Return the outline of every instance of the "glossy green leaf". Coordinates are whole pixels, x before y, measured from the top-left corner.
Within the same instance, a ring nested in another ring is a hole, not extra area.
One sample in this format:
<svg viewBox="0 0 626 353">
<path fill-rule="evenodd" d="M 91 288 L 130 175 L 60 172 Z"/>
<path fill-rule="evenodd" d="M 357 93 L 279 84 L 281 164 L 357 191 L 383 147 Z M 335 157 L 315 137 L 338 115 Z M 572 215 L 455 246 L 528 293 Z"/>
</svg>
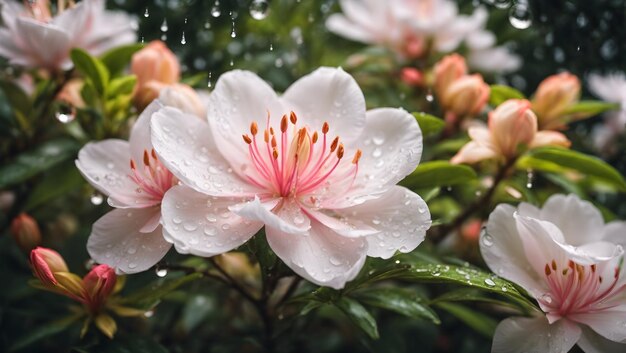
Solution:
<svg viewBox="0 0 626 353">
<path fill-rule="evenodd" d="M 612 103 L 600 101 L 581 101 L 570 106 L 564 111 L 563 115 L 572 115 L 593 116 L 601 113 L 607 111 L 614 110 L 618 110 L 620 106 L 616 103 Z"/>
<path fill-rule="evenodd" d="M 4 92 L 10 104 L 14 111 L 19 112 L 24 116 L 28 116 L 30 114 L 33 105 L 29 97 L 18 85 L 13 82 L 6 80 L 0 80 L 0 87 Z"/>
<path fill-rule="evenodd" d="M 401 288 L 390 288 L 368 288 L 360 292 L 354 294 L 359 301 L 367 305 L 388 310 L 407 316 L 420 319 L 426 319 L 439 325 L 440 321 L 437 315 L 429 306 L 425 304 L 425 300 L 419 296 L 416 292 Z"/>
<path fill-rule="evenodd" d="M 490 91 L 489 104 L 494 107 L 495 107 L 501 104 L 505 101 L 509 99 L 525 99 L 524 95 L 519 91 L 514 88 L 508 86 L 502 85 L 490 85 Z"/>
<path fill-rule="evenodd" d="M 90 55 L 82 49 L 73 49 L 70 54 L 72 60 L 76 68 L 84 77 L 92 82 L 98 93 L 102 96 L 105 94 L 109 78 L 109 72 L 105 65 L 98 59 Z"/>
<path fill-rule="evenodd" d="M 194 273 L 179 278 L 163 281 L 156 284 L 152 284 L 135 292 L 131 295 L 120 300 L 119 303 L 121 305 L 144 310 L 149 310 L 159 303 L 162 298 L 183 285 L 203 277 L 201 273 Z"/>
<path fill-rule="evenodd" d="M 458 165 L 452 164 L 446 161 L 433 161 L 420 164 L 413 173 L 406 177 L 401 184 L 412 189 L 416 189 L 438 187 L 467 183 L 475 180 L 477 176 L 475 171 L 471 167 L 464 165 Z"/>
<path fill-rule="evenodd" d="M 536 149 L 529 151 L 527 155 L 518 161 L 517 166 L 524 169 L 532 169 L 550 172 L 561 173 L 571 170 L 577 171 L 584 175 L 593 176 L 606 182 L 612 185 L 622 192 L 626 192 L 626 182 L 621 174 L 611 166 L 599 158 L 568 149 L 553 147 L 545 147 Z"/>
<path fill-rule="evenodd" d="M 115 98 L 121 95 L 128 95 L 132 94 L 136 84 L 137 80 L 136 76 L 132 75 L 127 75 L 129 76 L 124 76 L 119 78 L 113 79 L 110 83 L 109 89 L 106 95 L 110 98 Z"/>
<path fill-rule="evenodd" d="M 413 114 L 417 121 L 421 130 L 423 135 L 427 136 L 436 134 L 442 131 L 445 126 L 445 122 L 441 119 L 432 115 L 421 112 L 415 112 Z"/>
<path fill-rule="evenodd" d="M 75 156 L 80 146 L 77 142 L 67 139 L 59 139 L 46 142 L 33 150 L 22 153 L 13 161 L 0 168 L 0 189 L 21 182 L 46 170 L 59 163 L 72 158 Z"/>
<path fill-rule="evenodd" d="M 129 65 L 133 54 L 145 46 L 141 43 L 118 47 L 117 47 L 107 52 L 101 56 L 101 61 L 106 67 L 112 76 L 116 76 L 123 71 L 125 67 Z"/>
<path fill-rule="evenodd" d="M 355 300 L 347 297 L 341 297 L 338 301 L 334 303 L 344 314 L 346 314 L 351 321 L 368 335 L 371 339 L 377 339 L 379 336 L 377 325 L 374 317 L 369 313 L 365 307 Z"/>
<path fill-rule="evenodd" d="M 30 194 L 24 208 L 27 211 L 31 210 L 37 206 L 56 198 L 66 194 L 80 186 L 84 181 L 74 164 L 74 161 L 68 161 L 51 169 L 41 181 Z"/>
<path fill-rule="evenodd" d="M 447 302 L 441 302 L 436 304 L 436 306 L 448 312 L 466 324 L 477 332 L 488 338 L 492 338 L 498 323 L 496 320 L 480 312 L 475 311 L 461 305 Z"/>
</svg>

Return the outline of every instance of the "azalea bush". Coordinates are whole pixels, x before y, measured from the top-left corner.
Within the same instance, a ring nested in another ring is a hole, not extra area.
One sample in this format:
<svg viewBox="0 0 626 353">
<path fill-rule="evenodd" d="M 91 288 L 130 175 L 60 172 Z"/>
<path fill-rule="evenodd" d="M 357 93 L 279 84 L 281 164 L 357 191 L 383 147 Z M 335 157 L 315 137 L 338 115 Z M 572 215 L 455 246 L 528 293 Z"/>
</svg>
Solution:
<svg viewBox="0 0 626 353">
<path fill-rule="evenodd" d="M 623 271 L 626 222 L 623 138 L 626 125 L 626 74 L 613 65 L 624 52 L 618 46 L 619 32 L 598 49 L 606 61 L 585 68 L 556 46 L 553 63 L 533 70 L 546 48 L 533 44 L 548 26 L 549 6 L 528 1 L 374 0 L 304 1 L 297 0 L 108 2 L 102 1 L 2 1 L 0 36 L 0 193 L 1 267 L 4 289 L 0 295 L 0 350 L 8 352 L 502 352 L 622 352 L 626 347 L 626 276 Z M 580 29 L 598 21 L 599 35 L 618 15 L 596 17 L 568 2 Z M 607 1 L 601 11 L 610 12 L 614 3 Z"/>
</svg>

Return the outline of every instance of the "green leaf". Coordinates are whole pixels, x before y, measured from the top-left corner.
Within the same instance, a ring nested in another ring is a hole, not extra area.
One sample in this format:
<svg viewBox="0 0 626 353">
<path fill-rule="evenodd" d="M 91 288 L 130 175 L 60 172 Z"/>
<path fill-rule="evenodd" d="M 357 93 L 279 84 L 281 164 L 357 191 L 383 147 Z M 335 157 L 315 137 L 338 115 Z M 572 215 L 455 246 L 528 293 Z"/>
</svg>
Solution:
<svg viewBox="0 0 626 353">
<path fill-rule="evenodd" d="M 481 302 L 514 307 L 514 304 L 501 300 L 495 299 L 494 297 L 487 295 L 487 293 L 483 291 L 472 288 L 461 288 L 452 290 L 445 293 L 433 300 L 431 303 L 446 302 L 464 301 L 475 302 Z"/>
<path fill-rule="evenodd" d="M 525 99 L 524 95 L 519 91 L 511 87 L 503 85 L 490 85 L 490 91 L 489 104 L 494 107 L 496 107 L 501 104 L 507 100 L 512 99 Z"/>
<path fill-rule="evenodd" d="M 79 186 L 83 183 L 83 179 L 75 166 L 73 161 L 69 161 L 52 168 L 30 194 L 24 208 L 26 211 L 30 211 L 37 206 L 68 193 Z"/>
<path fill-rule="evenodd" d="M 5 80 L 0 80 L 0 87 L 4 92 L 10 104 L 14 111 L 20 112 L 23 116 L 27 116 L 30 114 L 33 105 L 31 100 L 27 94 L 16 84 L 13 82 Z"/>
<path fill-rule="evenodd" d="M 101 56 L 100 60 L 106 67 L 112 76 L 116 76 L 124 70 L 124 69 L 130 62 L 133 54 L 144 47 L 144 45 L 140 43 L 125 46 L 117 47 L 107 52 Z"/>
<path fill-rule="evenodd" d="M 162 298 L 181 286 L 187 283 L 198 279 L 202 277 L 202 273 L 194 273 L 176 279 L 168 280 L 156 284 L 152 284 L 120 300 L 117 304 L 143 310 L 149 310 L 158 304 Z"/>
<path fill-rule="evenodd" d="M 193 87 L 196 86 L 200 85 L 207 82 L 208 78 L 208 77 L 207 73 L 202 72 L 204 73 L 200 73 L 190 76 L 188 76 L 182 79 L 181 82 L 182 83 L 186 84 Z"/>
<path fill-rule="evenodd" d="M 593 116 L 599 114 L 606 111 L 615 110 L 619 109 L 620 105 L 616 103 L 611 103 L 600 101 L 581 101 L 574 104 L 565 109 L 562 115 L 570 115 Z"/>
<path fill-rule="evenodd" d="M 519 291 L 515 285 L 502 278 L 500 278 L 491 273 L 486 272 L 474 267 L 437 264 L 413 263 L 411 270 L 406 272 L 402 279 L 420 282 L 445 283 L 460 285 L 498 294 L 511 300 L 522 309 L 527 310 L 534 310 L 535 306 L 523 293 Z"/>
<path fill-rule="evenodd" d="M 439 133 L 445 126 L 445 122 L 441 119 L 432 115 L 421 112 L 412 113 L 416 119 L 423 134 L 425 136 L 433 135 Z"/>
<path fill-rule="evenodd" d="M 37 326 L 36 328 L 27 332 L 16 340 L 14 344 L 7 350 L 10 352 L 17 351 L 32 345 L 43 339 L 56 335 L 67 329 L 69 326 L 77 321 L 78 316 L 72 316 L 63 319 Z"/>
<path fill-rule="evenodd" d="M 90 55 L 82 49 L 73 49 L 70 54 L 72 60 L 76 68 L 79 72 L 93 83 L 98 93 L 103 97 L 105 93 L 109 79 L 109 72 L 105 65 L 98 59 Z"/>
<path fill-rule="evenodd" d="M 424 299 L 419 296 L 416 292 L 400 288 L 368 288 L 360 292 L 354 294 L 359 301 L 367 305 L 389 310 L 409 317 L 421 319 L 426 319 L 436 324 L 441 323 L 436 313 L 424 303 Z"/>
<path fill-rule="evenodd" d="M 488 338 L 492 338 L 498 323 L 492 318 L 482 313 L 470 309 L 464 306 L 457 304 L 440 302 L 440 303 L 435 304 L 440 308 L 448 312 L 453 315 L 473 329 Z"/>
<path fill-rule="evenodd" d="M 269 246 L 265 235 L 264 230 L 260 230 L 248 243 L 248 247 L 258 262 L 262 273 L 265 279 L 273 270 L 277 264 L 277 258 L 275 254 Z"/>
<path fill-rule="evenodd" d="M 338 301 L 334 303 L 352 322 L 366 333 L 371 339 L 378 339 L 379 335 L 376 322 L 373 316 L 369 313 L 365 307 L 355 300 L 345 297 L 341 297 Z"/>
<path fill-rule="evenodd" d="M 587 155 L 582 153 L 567 149 L 554 147 L 545 147 L 529 151 L 526 156 L 519 160 L 517 164 L 517 168 L 527 169 L 529 168 L 542 171 L 554 172 L 562 174 L 568 170 L 574 170 L 588 176 L 593 176 L 617 188 L 618 191 L 626 192 L 626 182 L 621 174 L 611 166 L 597 157 Z"/>
<path fill-rule="evenodd" d="M 67 139 L 59 139 L 46 142 L 33 150 L 22 153 L 15 160 L 0 168 L 0 189 L 17 183 L 22 182 L 31 177 L 75 156 L 80 146 L 77 142 Z"/>
<path fill-rule="evenodd" d="M 476 179 L 476 173 L 471 167 L 464 165 L 458 165 L 452 164 L 446 161 L 431 161 L 419 165 L 414 172 L 404 179 L 401 184 L 412 189 L 439 187 L 467 183 Z"/>
<path fill-rule="evenodd" d="M 110 98 L 115 98 L 121 95 L 128 95 L 132 94 L 137 80 L 136 76 L 132 75 L 127 75 L 129 76 L 124 76 L 119 78 L 113 79 L 110 83 L 109 89 L 106 95 Z"/>
</svg>

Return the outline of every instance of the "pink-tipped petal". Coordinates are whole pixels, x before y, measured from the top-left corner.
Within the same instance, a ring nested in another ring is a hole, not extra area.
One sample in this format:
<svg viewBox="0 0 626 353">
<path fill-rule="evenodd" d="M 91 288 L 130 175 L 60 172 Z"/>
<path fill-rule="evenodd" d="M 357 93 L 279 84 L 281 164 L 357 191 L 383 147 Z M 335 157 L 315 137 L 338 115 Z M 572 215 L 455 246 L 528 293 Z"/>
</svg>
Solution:
<svg viewBox="0 0 626 353">
<path fill-rule="evenodd" d="M 532 148 L 546 146 L 555 146 L 570 147 L 571 143 L 566 136 L 559 132 L 553 131 L 540 131 L 536 133 L 534 138 L 531 142 L 530 147 Z"/>
<path fill-rule="evenodd" d="M 451 160 L 451 163 L 456 164 L 473 164 L 485 160 L 495 158 L 498 154 L 495 150 L 491 148 L 477 143 L 473 141 L 471 141 L 464 145 L 461 149 Z"/>
</svg>

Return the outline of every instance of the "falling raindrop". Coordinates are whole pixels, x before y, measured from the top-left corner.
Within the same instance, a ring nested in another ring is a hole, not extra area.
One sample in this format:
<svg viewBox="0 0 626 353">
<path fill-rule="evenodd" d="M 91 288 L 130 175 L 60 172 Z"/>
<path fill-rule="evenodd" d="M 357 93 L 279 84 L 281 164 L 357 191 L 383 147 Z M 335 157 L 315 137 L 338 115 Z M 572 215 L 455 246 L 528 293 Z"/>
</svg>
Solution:
<svg viewBox="0 0 626 353">
<path fill-rule="evenodd" d="M 182 33 L 182 37 L 180 42 L 183 46 L 184 45 L 187 43 L 185 35 L 185 34 L 184 30 Z"/>
<path fill-rule="evenodd" d="M 160 27 L 160 30 L 163 32 L 167 32 L 168 30 L 168 26 L 167 21 L 164 17 L 164 19 Z"/>
<path fill-rule="evenodd" d="M 150 311 L 146 311 L 144 314 L 145 317 L 148 318 L 152 317 L 154 315 L 154 311 L 152 310 L 148 310 Z"/>
<path fill-rule="evenodd" d="M 167 39 L 167 35 L 166 34 L 162 34 L 161 36 L 161 40 L 164 41 L 168 40 Z"/>
<path fill-rule="evenodd" d="M 284 63 L 283 59 L 279 57 L 275 59 L 275 63 L 274 63 L 276 68 L 281 68 L 284 64 Z"/>
<path fill-rule="evenodd" d="M 168 272 L 167 268 L 162 268 L 158 266 L 157 267 L 155 271 L 155 272 L 157 276 L 162 278 L 166 276 L 167 276 Z"/>
<path fill-rule="evenodd" d="M 265 0 L 253 0 L 250 5 L 249 10 L 250 14 L 252 18 L 257 20 L 261 20 L 265 19 L 268 15 L 269 9 L 269 5 L 267 1 Z"/>
<path fill-rule="evenodd" d="M 101 205 L 104 199 L 103 195 L 97 192 L 95 192 L 90 196 L 90 200 L 93 205 Z"/>
<path fill-rule="evenodd" d="M 229 64 L 232 68 L 234 66 L 234 62 L 233 58 L 231 58 Z"/>
<path fill-rule="evenodd" d="M 212 72 L 208 72 L 208 82 L 207 86 L 208 88 L 212 88 Z"/>
<path fill-rule="evenodd" d="M 206 20 L 204 24 L 204 28 L 206 29 L 210 29 L 211 28 L 211 24 L 209 20 Z"/>
<path fill-rule="evenodd" d="M 71 106 L 63 105 L 59 107 L 59 109 L 55 114 L 56 119 L 60 122 L 64 124 L 66 124 L 71 122 L 76 119 L 75 118 L 75 109 Z"/>
<path fill-rule="evenodd" d="M 219 0 L 216 0 L 211 9 L 211 15 L 216 18 L 220 16 L 221 15 L 220 4 Z"/>
<path fill-rule="evenodd" d="M 534 186 L 533 185 L 534 174 L 532 169 L 527 169 L 527 181 L 526 186 L 529 190 L 530 189 Z"/>
<path fill-rule="evenodd" d="M 509 21 L 514 28 L 521 29 L 526 29 L 530 27 L 532 23 L 532 14 L 527 4 L 520 2 L 513 5 L 509 11 Z"/>
<path fill-rule="evenodd" d="M 431 91 L 429 89 L 425 97 L 425 98 L 428 102 L 432 102 L 434 101 L 434 97 Z"/>
<path fill-rule="evenodd" d="M 237 34 L 236 35 L 235 22 L 233 19 L 232 23 L 232 27 L 230 36 L 232 37 L 230 38 L 236 38 Z"/>
<path fill-rule="evenodd" d="M 272 51 L 274 50 L 273 44 L 270 42 L 269 50 Z"/>
<path fill-rule="evenodd" d="M 141 42 L 142 44 L 146 42 L 145 41 L 144 36 L 141 37 Z"/>
<path fill-rule="evenodd" d="M 146 18 L 147 18 L 151 15 L 149 15 L 149 10 L 146 6 L 145 11 L 143 16 Z"/>
</svg>

